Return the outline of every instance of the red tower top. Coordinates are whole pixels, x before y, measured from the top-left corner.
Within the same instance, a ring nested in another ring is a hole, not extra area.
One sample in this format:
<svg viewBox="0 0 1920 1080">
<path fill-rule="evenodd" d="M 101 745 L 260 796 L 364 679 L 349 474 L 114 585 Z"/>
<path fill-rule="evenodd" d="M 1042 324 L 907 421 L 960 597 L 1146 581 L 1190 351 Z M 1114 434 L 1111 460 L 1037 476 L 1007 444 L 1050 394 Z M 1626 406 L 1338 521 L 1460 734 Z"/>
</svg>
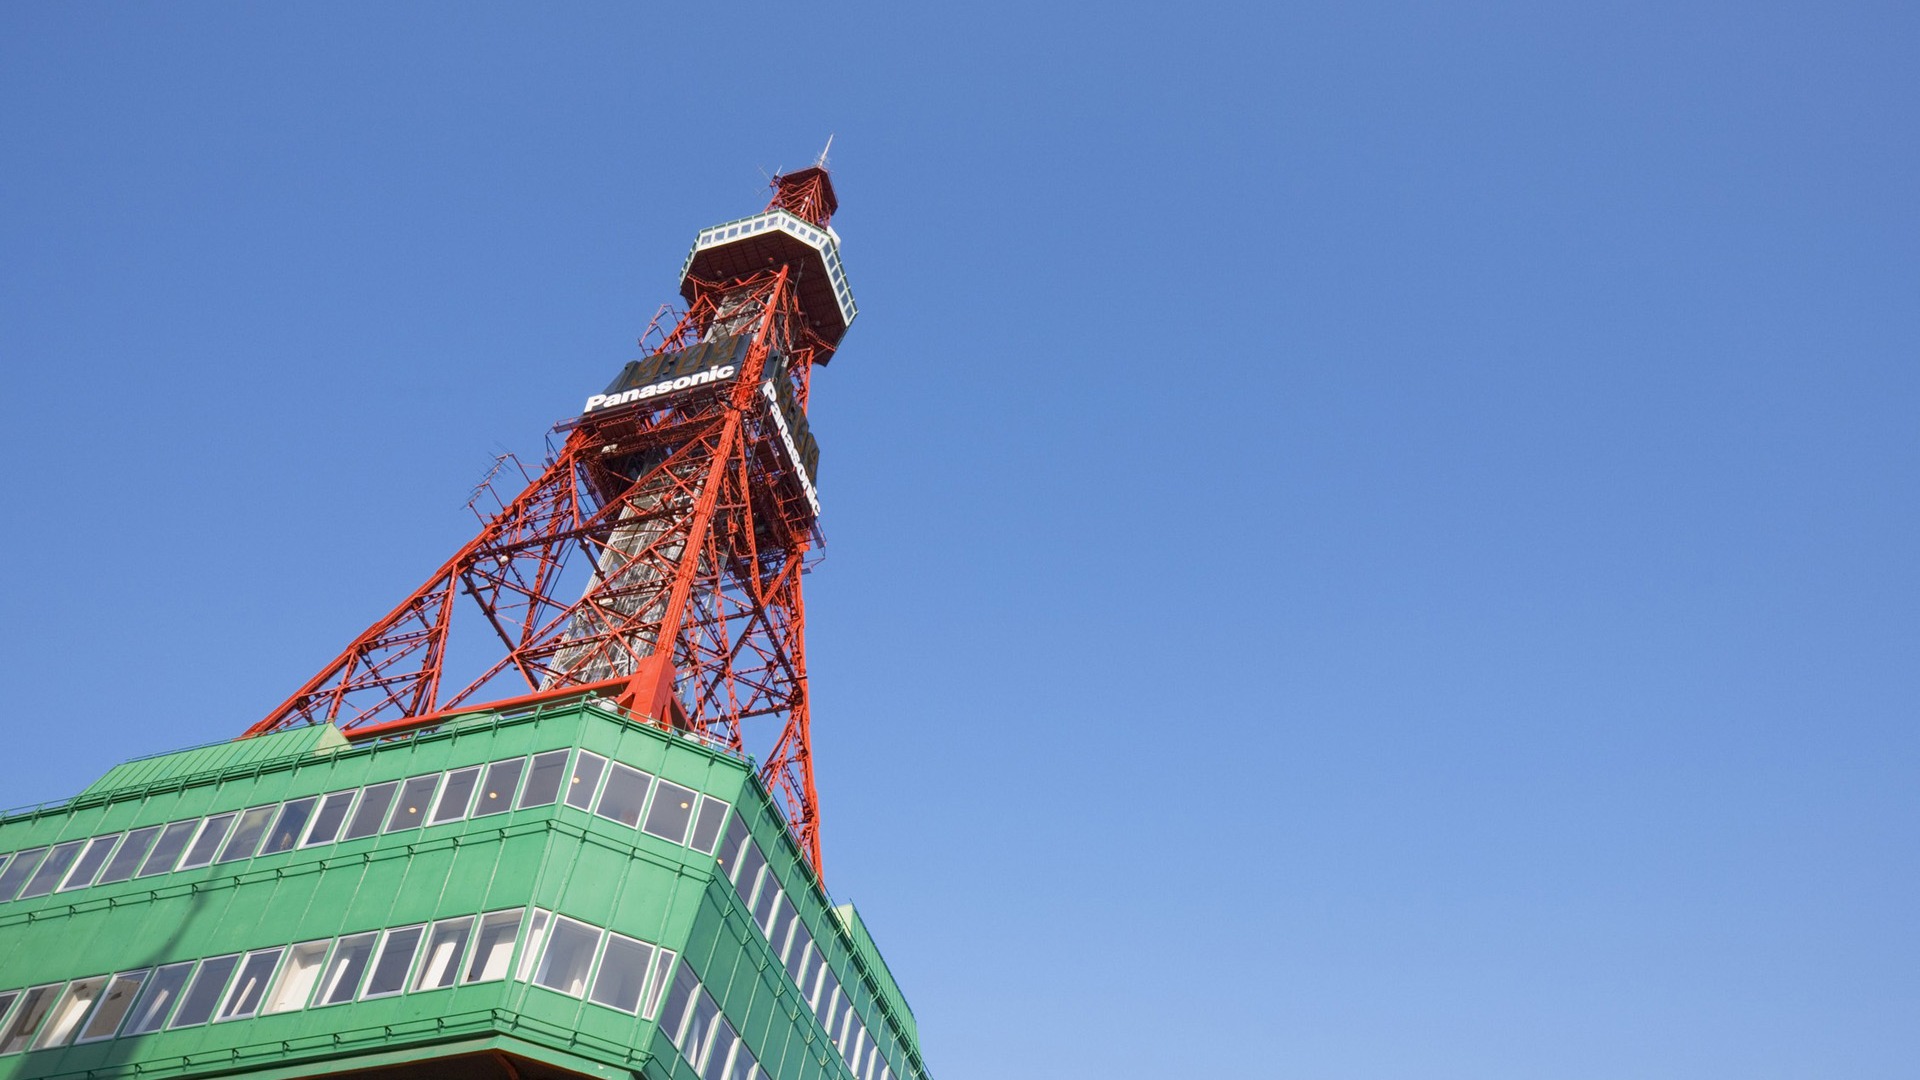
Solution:
<svg viewBox="0 0 1920 1080">
<path fill-rule="evenodd" d="M 827 170 L 818 165 L 773 177 L 774 197 L 767 209 L 783 209 L 817 226 L 826 226 L 839 207 Z"/>
</svg>

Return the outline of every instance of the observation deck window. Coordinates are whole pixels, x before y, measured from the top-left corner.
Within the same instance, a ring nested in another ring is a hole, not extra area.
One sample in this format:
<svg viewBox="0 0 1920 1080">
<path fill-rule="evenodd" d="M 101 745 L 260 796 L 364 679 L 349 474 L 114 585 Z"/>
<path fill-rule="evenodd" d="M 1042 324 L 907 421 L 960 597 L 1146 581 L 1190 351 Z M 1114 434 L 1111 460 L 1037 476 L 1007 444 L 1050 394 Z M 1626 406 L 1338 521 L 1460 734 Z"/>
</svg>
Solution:
<svg viewBox="0 0 1920 1080">
<path fill-rule="evenodd" d="M 137 875 L 143 878 L 171 871 L 191 840 L 200 823 L 192 820 L 171 823 L 164 829 Z"/>
<path fill-rule="evenodd" d="M 441 778 L 439 773 L 409 778 L 403 786 L 384 831 L 389 833 L 419 827 L 424 823 L 436 789 Z"/>
<path fill-rule="evenodd" d="M 10 901 L 16 897 L 36 868 L 48 849 L 43 847 L 19 851 L 0 874 L 0 902 Z"/>
<path fill-rule="evenodd" d="M 25 1050 L 32 1036 L 51 1009 L 56 995 L 60 987 L 58 983 L 27 989 L 12 1019 L 0 1033 L 0 1056 Z"/>
<path fill-rule="evenodd" d="M 632 828 L 639 823 L 648 792 L 654 778 L 649 774 L 615 762 L 593 812 L 601 817 Z"/>
<path fill-rule="evenodd" d="M 472 958 L 462 982 L 474 983 L 498 980 L 506 976 L 514 945 L 523 917 L 523 908 L 486 914 L 481 918 Z"/>
<path fill-rule="evenodd" d="M 72 982 L 59 998 L 38 1038 L 34 1040 L 32 1048 L 37 1050 L 63 1046 L 75 1035 L 82 1021 L 91 1009 L 107 982 L 106 975 Z"/>
<path fill-rule="evenodd" d="M 403 990 L 425 928 L 424 924 L 385 931 L 378 957 L 361 998 L 368 999 L 397 994 Z"/>
<path fill-rule="evenodd" d="M 584 996 L 587 977 L 600 941 L 601 930 L 562 916 L 555 919 L 553 929 L 533 981 L 537 985 L 577 998 Z"/>
<path fill-rule="evenodd" d="M 450 987 L 455 984 L 475 920 L 473 915 L 459 918 L 443 920 L 434 924 L 428 936 L 424 958 L 413 987 L 415 991 Z"/>
<path fill-rule="evenodd" d="M 643 831 L 676 844 L 683 844 L 691 821 L 696 793 L 685 787 L 663 780 L 659 784 L 653 803 L 648 813 Z"/>
<path fill-rule="evenodd" d="M 255 854 L 264 838 L 266 830 L 278 807 L 274 805 L 249 808 L 241 816 L 231 838 L 222 850 L 217 861 L 223 863 L 250 858 Z"/>
<path fill-rule="evenodd" d="M 268 1015 L 298 1009 L 306 1005 L 317 983 L 331 940 L 323 940 L 294 944 L 289 950 L 287 962 L 267 1000 L 264 1010 Z"/>
<path fill-rule="evenodd" d="M 342 937 L 338 942 L 328 965 L 318 1006 L 344 1003 L 354 999 L 364 976 L 378 936 L 374 931 Z"/>
<path fill-rule="evenodd" d="M 284 952 L 284 948 L 273 948 L 249 953 L 241 967 L 227 1000 L 218 1017 L 222 1021 L 252 1017 L 258 1012 L 264 999 L 268 983 Z"/>
<path fill-rule="evenodd" d="M 568 806 L 583 810 L 589 810 L 601 778 L 606 769 L 607 759 L 596 754 L 582 750 L 576 760 L 573 772 L 569 780 L 565 801 Z"/>
<path fill-rule="evenodd" d="M 507 812 L 511 808 L 514 794 L 525 766 L 525 758 L 514 758 L 506 761 L 496 762 L 489 766 L 480 790 L 471 816 L 478 817 Z"/>
<path fill-rule="evenodd" d="M 275 854 L 293 849 L 305 830 L 317 801 L 316 797 L 289 801 L 283 806 L 262 850 L 262 854 Z"/>
<path fill-rule="evenodd" d="M 399 782 L 384 782 L 364 789 L 356 809 L 341 839 L 347 841 L 363 838 L 377 832 L 399 786 Z"/>
<path fill-rule="evenodd" d="M 609 932 L 589 998 L 595 1003 L 633 1014 L 639 1013 L 648 973 L 656 951 L 650 944 Z"/>
<path fill-rule="evenodd" d="M 476 766 L 450 772 L 431 816 L 429 825 L 460 820 L 467 816 L 480 775 L 480 768 Z"/>
<path fill-rule="evenodd" d="M 57 891 L 65 891 L 85 887 L 91 884 L 111 855 L 121 837 L 116 835 L 93 838 Z"/>
<path fill-rule="evenodd" d="M 332 843 L 340 831 L 357 792 L 348 790 L 329 794 L 322 799 L 312 825 L 302 843 L 301 847 L 311 847 Z"/>
<path fill-rule="evenodd" d="M 522 793 L 517 806 L 522 809 L 550 805 L 556 801 L 566 774 L 566 766 L 569 750 L 557 750 L 534 756 L 526 787 Z"/>
</svg>

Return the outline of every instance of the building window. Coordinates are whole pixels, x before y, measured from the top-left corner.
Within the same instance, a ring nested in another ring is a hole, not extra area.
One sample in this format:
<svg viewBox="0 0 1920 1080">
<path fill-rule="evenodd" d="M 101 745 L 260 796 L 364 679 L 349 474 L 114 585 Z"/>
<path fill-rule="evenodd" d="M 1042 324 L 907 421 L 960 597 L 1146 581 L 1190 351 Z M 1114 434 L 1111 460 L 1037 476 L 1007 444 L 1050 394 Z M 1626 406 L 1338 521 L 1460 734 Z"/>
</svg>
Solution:
<svg viewBox="0 0 1920 1080">
<path fill-rule="evenodd" d="M 513 795 L 525 766 L 525 758 L 515 758 L 506 761 L 496 762 L 489 766 L 472 814 L 473 818 L 507 812 L 511 807 Z"/>
<path fill-rule="evenodd" d="M 674 973 L 674 966 L 677 954 L 672 950 L 661 948 L 657 950 L 657 957 L 651 979 L 651 987 L 647 997 L 645 1016 L 649 1020 L 654 1019 L 658 1013 L 662 996 L 669 983 L 669 979 Z"/>
<path fill-rule="evenodd" d="M 434 924 L 428 936 L 424 959 L 413 987 L 415 991 L 451 987 L 455 983 L 474 922 L 472 915 L 460 918 L 443 920 Z"/>
<path fill-rule="evenodd" d="M 58 891 L 66 891 L 85 887 L 92 884 L 111 854 L 121 836 L 115 835 L 95 838 L 89 844 L 61 885 Z"/>
<path fill-rule="evenodd" d="M 78 1039 L 77 1043 L 87 1043 L 112 1037 L 121 1025 L 147 976 L 147 970 L 117 974 L 112 978 L 101 1001 Z M 4 1008 L 0 1006 L 0 1013 L 4 1013 Z"/>
<path fill-rule="evenodd" d="M 517 976 L 520 981 L 530 981 L 535 964 L 539 960 L 546 933 L 552 918 L 550 913 L 536 908 L 533 913 Z"/>
<path fill-rule="evenodd" d="M 40 859 L 45 853 L 47 849 L 43 847 L 19 851 L 0 875 L 0 902 L 11 901 L 17 896 L 28 878 L 37 867 Z"/>
<path fill-rule="evenodd" d="M 690 846 L 706 854 L 714 854 L 721 827 L 729 808 L 729 803 L 707 796 L 702 796 Z"/>
<path fill-rule="evenodd" d="M 609 931 L 589 998 L 592 1002 L 633 1014 L 639 1014 L 649 969 L 654 955 L 654 946 Z"/>
<path fill-rule="evenodd" d="M 280 948 L 255 951 L 248 955 L 242 965 L 225 1005 L 220 1011 L 218 1019 L 227 1020 L 251 1017 L 259 1011 L 269 982 L 284 950 Z"/>
<path fill-rule="evenodd" d="M 0 1033 L 0 1056 L 25 1050 L 32 1036 L 51 1009 L 57 992 L 60 988 L 59 983 L 27 989 L 12 1020 Z"/>
<path fill-rule="evenodd" d="M 258 849 L 277 807 L 273 806 L 264 806 L 247 809 L 241 816 L 231 838 L 222 850 L 217 861 L 223 863 L 251 858 Z"/>
<path fill-rule="evenodd" d="M 159 825 L 130 831 L 97 880 L 101 884 L 120 882 L 131 878 L 148 852 L 161 829 Z"/>
<path fill-rule="evenodd" d="M 678 844 L 683 843 L 692 817 L 692 805 L 697 795 L 688 788 L 662 780 L 646 820 L 643 831 Z"/>
<path fill-rule="evenodd" d="M 577 998 L 584 994 L 588 975 L 599 943 L 601 930 L 564 917 L 556 917 L 540 964 L 533 980 L 535 984 Z"/>
<path fill-rule="evenodd" d="M 595 792 L 607 764 L 607 758 L 582 750 L 577 758 L 568 785 L 565 801 L 568 806 L 587 811 L 592 805 Z"/>
<path fill-rule="evenodd" d="M 362 792 L 356 808 L 341 839 L 348 841 L 370 836 L 377 832 L 399 786 L 398 782 L 386 782 L 367 787 Z"/>
<path fill-rule="evenodd" d="M 189 820 L 172 823 L 166 826 L 137 875 L 143 878 L 171 871 L 190 841 L 199 825 L 198 821 Z"/>
<path fill-rule="evenodd" d="M 77 840 L 55 845 L 18 897 L 24 899 L 45 895 L 53 891 L 77 858 L 85 842 Z"/>
<path fill-rule="evenodd" d="M 329 794 L 322 800 L 306 837 L 301 843 L 301 847 L 312 847 L 332 843 L 340 831 L 357 792 L 349 790 Z"/>
<path fill-rule="evenodd" d="M 335 948 L 324 977 L 318 1005 L 333 1005 L 353 1000 L 364 977 L 378 935 L 374 931 L 341 938 Z"/>
<path fill-rule="evenodd" d="M 261 854 L 274 854 L 291 850 L 299 840 L 311 816 L 317 800 L 312 797 L 288 802 L 283 806 L 262 850 Z"/>
<path fill-rule="evenodd" d="M 531 770 L 526 786 L 517 804 L 520 809 L 551 805 L 556 801 L 566 775 L 566 763 L 570 751 L 560 750 L 540 754 L 533 757 Z"/>
<path fill-rule="evenodd" d="M 222 997 L 229 979 L 240 960 L 239 953 L 205 960 L 200 964 L 191 983 L 181 999 L 180 1007 L 168 1024 L 169 1029 L 198 1025 L 208 1021 Z"/>
<path fill-rule="evenodd" d="M 299 1009 L 306 1005 L 318 980 L 330 942 L 324 939 L 295 945 L 290 948 L 287 961 L 267 1000 L 264 1013 L 271 1014 Z"/>
<path fill-rule="evenodd" d="M 638 826 L 653 777 L 646 773 L 615 762 L 594 810 L 597 815 L 630 827 Z"/>
<path fill-rule="evenodd" d="M 462 981 L 466 983 L 488 982 L 504 978 L 507 973 L 515 940 L 523 917 L 523 908 L 486 914 L 481 919 L 471 962 Z"/>
<path fill-rule="evenodd" d="M 160 1030 L 176 1002 L 194 966 L 194 962 L 184 962 L 161 967 L 156 972 L 133 1010 L 133 1019 L 125 1033 L 132 1036 Z"/>
<path fill-rule="evenodd" d="M 437 824 L 461 820 L 467 815 L 480 774 L 479 766 L 455 771 L 448 774 L 446 782 L 428 824 Z"/>
<path fill-rule="evenodd" d="M 428 809 L 440 780 L 439 773 L 407 779 L 384 830 L 388 833 L 418 827 L 425 823 Z"/>
<path fill-rule="evenodd" d="M 425 929 L 424 924 L 388 930 L 384 934 L 378 958 L 374 963 L 366 987 L 361 996 L 366 999 L 399 993 L 404 988 L 419 944 Z"/>
<path fill-rule="evenodd" d="M 210 817 L 203 822 L 200 831 L 176 869 L 185 870 L 209 865 L 213 859 L 234 820 L 238 815 L 233 812 Z"/>
<path fill-rule="evenodd" d="M 51 1012 L 43 1030 L 31 1047 L 36 1050 L 64 1046 L 74 1035 L 106 985 L 107 976 L 74 981 L 69 984 Z"/>
</svg>

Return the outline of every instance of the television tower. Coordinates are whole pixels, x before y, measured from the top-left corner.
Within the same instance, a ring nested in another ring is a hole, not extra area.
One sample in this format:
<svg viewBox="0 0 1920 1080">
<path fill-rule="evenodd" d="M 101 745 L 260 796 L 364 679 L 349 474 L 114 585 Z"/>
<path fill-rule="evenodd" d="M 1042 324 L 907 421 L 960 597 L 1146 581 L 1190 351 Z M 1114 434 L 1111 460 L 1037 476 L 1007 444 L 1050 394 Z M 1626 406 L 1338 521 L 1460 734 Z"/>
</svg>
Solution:
<svg viewBox="0 0 1920 1080">
<path fill-rule="evenodd" d="M 773 179 L 773 197 L 763 213 L 701 231 L 681 271 L 682 313 L 663 309 L 641 341 L 647 352 L 556 430 L 558 447 L 538 469 L 519 469 L 524 486 L 509 496 L 498 466 L 486 487 L 494 499 L 475 536 L 245 735 L 249 736 L 329 722 L 355 738 L 423 727 L 462 713 L 593 694 L 609 698 L 635 718 L 745 754 L 750 732 L 760 775 L 817 875 L 820 868 L 819 813 L 811 763 L 802 576 L 818 540 L 817 447 L 807 426 L 813 368 L 828 363 L 857 312 L 829 223 L 838 203 L 823 162 Z"/>
</svg>

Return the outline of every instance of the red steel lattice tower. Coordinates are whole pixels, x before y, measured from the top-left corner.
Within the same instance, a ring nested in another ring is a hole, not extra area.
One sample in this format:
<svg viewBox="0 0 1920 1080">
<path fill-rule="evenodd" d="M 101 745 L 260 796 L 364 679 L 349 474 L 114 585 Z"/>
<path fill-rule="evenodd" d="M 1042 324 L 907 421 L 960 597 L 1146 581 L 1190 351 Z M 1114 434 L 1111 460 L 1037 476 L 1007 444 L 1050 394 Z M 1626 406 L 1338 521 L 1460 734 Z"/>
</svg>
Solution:
<svg viewBox="0 0 1920 1080">
<path fill-rule="evenodd" d="M 817 451 L 805 418 L 813 368 L 828 362 L 857 312 L 840 263 L 838 237 L 828 223 L 838 204 L 826 169 L 817 166 L 775 177 L 773 198 L 763 213 L 702 231 L 682 270 L 683 312 L 663 311 L 641 342 L 648 352 L 556 431 L 558 447 L 538 469 L 519 469 L 525 487 L 509 495 L 498 467 L 487 488 L 495 500 L 475 537 L 245 735 L 331 721 L 354 738 L 425 726 L 462 711 L 586 694 L 601 694 L 634 716 L 760 759 L 760 774 L 818 872 L 819 816 L 811 766 L 802 574 L 818 542 Z"/>
</svg>

